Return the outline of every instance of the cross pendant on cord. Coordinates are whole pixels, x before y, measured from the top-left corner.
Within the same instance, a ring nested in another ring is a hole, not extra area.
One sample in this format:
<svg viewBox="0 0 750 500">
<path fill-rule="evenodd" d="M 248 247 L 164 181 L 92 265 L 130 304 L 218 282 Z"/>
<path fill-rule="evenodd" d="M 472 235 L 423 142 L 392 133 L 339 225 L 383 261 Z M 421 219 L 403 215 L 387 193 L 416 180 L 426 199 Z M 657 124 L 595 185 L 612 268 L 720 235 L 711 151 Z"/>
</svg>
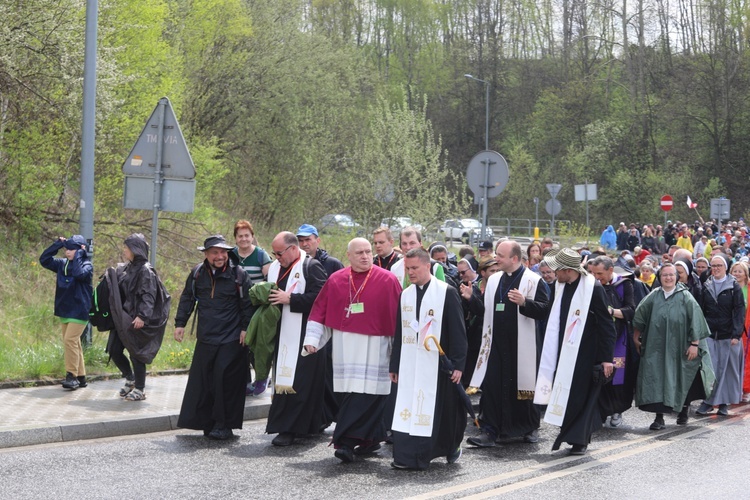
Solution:
<svg viewBox="0 0 750 500">
<path fill-rule="evenodd" d="M 346 312 L 346 318 L 348 318 L 350 317 L 351 309 L 351 308 L 352 307 L 348 306 L 344 308 Z"/>
</svg>

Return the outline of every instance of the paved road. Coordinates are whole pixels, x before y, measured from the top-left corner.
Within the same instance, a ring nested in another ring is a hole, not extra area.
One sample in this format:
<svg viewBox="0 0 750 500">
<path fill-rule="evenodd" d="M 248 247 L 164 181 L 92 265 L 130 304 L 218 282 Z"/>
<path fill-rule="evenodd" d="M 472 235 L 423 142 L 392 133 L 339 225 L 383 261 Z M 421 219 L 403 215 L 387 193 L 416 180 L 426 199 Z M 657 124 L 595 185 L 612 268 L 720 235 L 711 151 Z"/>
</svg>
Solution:
<svg viewBox="0 0 750 500">
<path fill-rule="evenodd" d="M 750 498 L 747 469 L 750 462 L 750 404 L 733 407 L 731 417 L 692 418 L 688 426 L 679 427 L 667 416 L 667 430 L 656 432 L 646 430 L 653 416 L 634 409 L 625 413 L 623 425 L 617 429 L 605 428 L 596 434 L 587 457 L 571 457 L 563 450 L 553 453 L 549 450 L 558 429 L 543 424 L 540 443 L 533 445 L 511 442 L 486 450 L 466 449 L 459 463 L 451 466 L 437 459 L 426 473 L 391 470 L 388 446 L 372 456 L 349 465 L 339 464 L 327 444 L 332 430 L 315 439 L 304 440 L 286 449 L 271 446 L 271 436 L 263 434 L 264 420 L 248 421 L 236 440 L 228 442 L 210 442 L 194 432 L 181 430 L 146 435 L 0 449 L 0 468 L 3 472 L 0 498 L 72 498 L 304 498 L 516 498 L 678 499 L 703 497 Z"/>
</svg>

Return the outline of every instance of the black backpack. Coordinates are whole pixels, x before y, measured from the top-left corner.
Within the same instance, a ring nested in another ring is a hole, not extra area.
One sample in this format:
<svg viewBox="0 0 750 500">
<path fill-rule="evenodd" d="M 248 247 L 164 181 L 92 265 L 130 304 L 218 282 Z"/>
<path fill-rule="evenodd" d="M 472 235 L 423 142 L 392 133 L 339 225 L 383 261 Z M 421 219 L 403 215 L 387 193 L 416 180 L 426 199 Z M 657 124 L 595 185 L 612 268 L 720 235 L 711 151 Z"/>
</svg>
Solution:
<svg viewBox="0 0 750 500">
<path fill-rule="evenodd" d="M 115 329 L 115 324 L 110 312 L 109 297 L 110 293 L 109 282 L 103 274 L 98 284 L 94 290 L 92 303 L 89 315 L 89 320 L 92 326 L 96 327 L 98 331 L 109 331 Z"/>
</svg>

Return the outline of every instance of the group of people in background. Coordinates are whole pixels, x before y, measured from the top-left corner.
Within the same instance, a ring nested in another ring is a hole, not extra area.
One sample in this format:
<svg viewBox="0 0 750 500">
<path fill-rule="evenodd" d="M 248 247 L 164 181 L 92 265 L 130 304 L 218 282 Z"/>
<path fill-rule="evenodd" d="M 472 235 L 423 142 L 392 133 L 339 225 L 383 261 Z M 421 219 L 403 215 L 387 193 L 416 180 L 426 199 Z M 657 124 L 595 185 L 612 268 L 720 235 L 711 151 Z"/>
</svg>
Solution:
<svg viewBox="0 0 750 500">
<path fill-rule="evenodd" d="M 174 339 L 182 341 L 191 316 L 197 321 L 196 344 L 178 424 L 219 440 L 229 439 L 242 424 L 246 396 L 259 396 L 272 387 L 273 396 L 266 429 L 274 446 L 287 446 L 336 424 L 332 440 L 336 458 L 346 463 L 379 450 L 383 441 L 393 445 L 393 468 L 422 470 L 437 456 L 452 464 L 460 458 L 471 403 L 466 394 L 480 393 L 478 428 L 465 442 L 474 447 L 492 447 L 510 440 L 538 443 L 541 419 L 560 428 L 552 450 L 567 442 L 573 455 L 584 455 L 595 431 L 605 424 L 617 428 L 632 405 L 656 415 L 649 429 L 664 430 L 666 414 L 677 413 L 676 424 L 687 425 L 692 401 L 702 401 L 694 413 L 728 415 L 731 404 L 750 401 L 750 362 L 746 368 L 749 234 L 743 223 L 652 226 L 607 226 L 598 247 L 557 248 L 549 237 L 523 248 L 512 239 L 480 242 L 476 250 L 464 244 L 456 255 L 441 241 L 424 248 L 420 231 L 410 226 L 400 231 L 398 248 L 390 228 L 377 228 L 370 240 L 357 237 L 348 242 L 348 267 L 322 249 L 318 230 L 309 223 L 274 236 L 270 253 L 258 246 L 251 223 L 242 219 L 234 225 L 235 246 L 220 235 L 209 236 L 199 248 L 204 258 L 187 276 L 175 318 Z M 147 260 L 148 245 L 142 235 L 130 235 L 123 247 L 124 265 L 105 274 L 117 292 L 109 295 L 115 321 L 107 349 L 125 379 L 121 397 L 134 401 L 145 399 L 145 372 L 161 344 L 170 299 Z M 39 259 L 59 276 L 54 313 L 63 320 L 67 390 L 87 385 L 79 337 L 89 313 L 92 272 L 81 236 L 58 239 Z M 66 248 L 66 259 L 53 258 L 60 248 Z"/>
</svg>

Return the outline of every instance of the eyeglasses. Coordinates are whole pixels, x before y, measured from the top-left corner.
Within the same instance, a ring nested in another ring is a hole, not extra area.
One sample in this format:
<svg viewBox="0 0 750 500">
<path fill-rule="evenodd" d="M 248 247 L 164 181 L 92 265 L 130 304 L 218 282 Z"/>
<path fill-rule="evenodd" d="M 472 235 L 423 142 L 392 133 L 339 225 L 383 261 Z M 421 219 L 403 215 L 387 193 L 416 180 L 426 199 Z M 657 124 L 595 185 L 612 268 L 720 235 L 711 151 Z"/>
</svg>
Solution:
<svg viewBox="0 0 750 500">
<path fill-rule="evenodd" d="M 462 276 L 468 272 L 467 270 L 462 270 L 464 271 L 458 271 L 458 275 L 461 276 Z"/>
<path fill-rule="evenodd" d="M 293 245 L 291 245 L 287 247 L 287 248 L 280 252 L 272 251 L 272 252 L 275 256 L 279 258 L 282 257 L 285 252 L 290 249 Z"/>
<path fill-rule="evenodd" d="M 711 265 L 710 267 L 715 269 L 716 268 L 723 268 L 726 266 L 719 264 L 715 265 Z"/>
</svg>

